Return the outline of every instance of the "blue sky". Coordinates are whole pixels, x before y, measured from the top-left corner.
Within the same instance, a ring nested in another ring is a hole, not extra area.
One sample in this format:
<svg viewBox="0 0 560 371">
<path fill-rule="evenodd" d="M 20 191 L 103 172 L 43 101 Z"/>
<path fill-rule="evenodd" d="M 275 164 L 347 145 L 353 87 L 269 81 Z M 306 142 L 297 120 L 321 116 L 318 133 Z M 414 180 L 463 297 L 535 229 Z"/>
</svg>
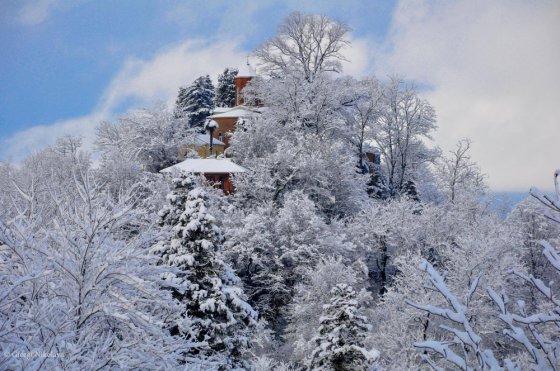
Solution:
<svg viewBox="0 0 560 371">
<path fill-rule="evenodd" d="M 54 2 L 44 15 L 26 21 L 22 18 L 25 5 L 19 1 L 4 3 L 2 11 L 4 17 L 0 26 L 0 44 L 4 56 L 0 60 L 0 100 L 3 104 L 0 110 L 0 136 L 6 136 L 38 124 L 45 124 L 86 114 L 93 109 L 105 88 L 127 59 L 133 56 L 137 58 L 148 59 L 164 47 L 178 43 L 186 39 L 218 39 L 223 35 L 236 34 L 240 36 L 239 48 L 248 52 L 274 32 L 282 17 L 299 8 L 313 9 L 318 2 L 295 7 L 287 3 L 270 1 L 252 14 L 252 23 L 234 24 L 234 19 L 242 10 L 238 8 L 244 4 L 233 1 L 210 1 L 208 5 L 200 6 L 201 2 L 111 1 L 103 1 Z M 393 4 L 389 2 L 349 2 L 345 12 L 334 6 L 319 6 L 323 13 L 342 19 L 354 18 L 356 12 L 364 12 L 370 15 L 366 20 L 360 17 L 352 24 L 355 34 L 381 38 L 388 28 Z M 32 6 L 40 7 L 40 1 L 27 3 Z"/>
<path fill-rule="evenodd" d="M 560 165 L 560 122 L 559 94 L 556 84 L 560 79 L 559 3 L 553 0 L 536 2 L 498 0 L 490 2 L 480 0 L 338 1 L 169 1 L 3 0 L 0 5 L 0 160 L 18 161 L 31 152 L 51 143 L 61 134 L 82 135 L 87 146 L 93 141 L 95 125 L 102 120 L 111 120 L 127 109 L 172 102 L 179 86 L 187 84 L 199 75 L 209 73 L 213 78 L 226 66 L 239 66 L 254 47 L 273 34 L 284 16 L 295 10 L 324 14 L 348 23 L 352 29 L 352 48 L 347 51 L 346 73 L 357 76 L 375 74 L 382 78 L 388 74 L 398 73 L 422 86 L 431 86 L 422 93 L 435 106 L 439 119 L 439 129 L 434 139 L 444 150 L 450 149 L 458 138 L 468 137 L 473 140 L 473 156 L 489 176 L 490 185 L 496 190 L 523 191 L 532 185 L 550 189 L 552 171 Z"/>
</svg>

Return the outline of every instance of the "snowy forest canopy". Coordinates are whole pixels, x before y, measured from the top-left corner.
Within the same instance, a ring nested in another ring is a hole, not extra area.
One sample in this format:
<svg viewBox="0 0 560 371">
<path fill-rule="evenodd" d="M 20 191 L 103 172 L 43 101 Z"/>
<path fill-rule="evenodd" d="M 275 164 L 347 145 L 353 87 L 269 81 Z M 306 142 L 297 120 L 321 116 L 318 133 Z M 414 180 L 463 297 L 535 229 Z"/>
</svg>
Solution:
<svg viewBox="0 0 560 371">
<path fill-rule="evenodd" d="M 175 107 L 137 110 L 98 126 L 95 153 L 84 152 L 79 138 L 61 137 L 56 144 L 27 158 L 21 165 L 0 165 L 0 369 L 47 369 L 330 370 L 484 369 L 493 370 L 560 369 L 560 305 L 558 280 L 560 272 L 560 171 L 555 172 L 556 195 L 550 196 L 535 190 L 504 219 L 487 206 L 485 176 L 470 157 L 470 140 L 459 138 L 455 149 L 447 153 L 427 144 L 436 128 L 436 112 L 410 82 L 398 77 L 357 79 L 343 75 L 342 66 L 348 46 L 349 26 L 323 16 L 294 13 L 284 20 L 276 35 L 253 51 L 260 72 L 244 90 L 244 100 L 263 109 L 238 122 L 225 155 L 249 171 L 234 177 L 235 194 L 227 196 L 193 174 L 179 174 L 171 180 L 158 171 L 179 161 L 179 147 L 204 130 L 204 121 L 218 107 L 234 106 L 236 69 L 226 68 L 215 88 L 207 75 L 180 89 Z M 368 147 L 376 147 L 382 161 L 373 164 L 364 154 Z"/>
</svg>

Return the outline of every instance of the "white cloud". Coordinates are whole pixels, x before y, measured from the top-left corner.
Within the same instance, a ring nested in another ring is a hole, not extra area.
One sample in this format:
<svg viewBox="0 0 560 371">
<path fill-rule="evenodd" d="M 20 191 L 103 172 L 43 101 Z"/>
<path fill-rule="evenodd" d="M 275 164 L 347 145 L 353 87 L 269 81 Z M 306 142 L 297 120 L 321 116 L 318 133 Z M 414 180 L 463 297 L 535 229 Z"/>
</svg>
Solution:
<svg viewBox="0 0 560 371">
<path fill-rule="evenodd" d="M 246 53 L 239 50 L 237 41 L 222 41 L 209 44 L 199 40 L 188 40 L 176 45 L 164 49 L 153 58 L 147 61 L 131 58 L 125 62 L 123 67 L 113 79 L 104 93 L 99 104 L 98 111 L 111 111 L 121 103 L 131 99 L 142 104 L 148 104 L 158 100 L 168 102 L 176 96 L 179 87 L 193 81 L 196 77 L 207 74 L 214 78 L 226 67 L 234 67 L 239 66 L 243 63 Z"/>
<path fill-rule="evenodd" d="M 195 40 L 188 40 L 184 42 L 162 50 L 149 60 L 142 60 L 135 58 L 131 58 L 124 63 L 122 68 L 109 83 L 97 106 L 91 113 L 84 116 L 56 122 L 49 125 L 39 125 L 16 133 L 5 140 L 1 143 L 0 158 L 19 161 L 32 152 L 55 142 L 58 137 L 65 135 L 82 136 L 86 148 L 91 148 L 95 135 L 95 128 L 100 121 L 110 119 L 115 115 L 115 110 L 120 104 L 132 101 L 139 105 L 151 105 L 156 101 L 172 103 L 178 91 L 179 86 L 189 83 L 202 74 L 209 74 L 214 77 L 227 66 L 237 66 L 243 63 L 246 53 L 239 50 L 237 42 L 233 41 L 226 42 L 206 43 Z"/>
<path fill-rule="evenodd" d="M 16 133 L 5 140 L 1 143 L 0 158 L 11 161 L 19 162 L 34 151 L 39 150 L 55 142 L 57 138 L 67 135 L 82 137 L 83 141 L 84 147 L 91 148 L 94 139 L 95 127 L 99 122 L 106 118 L 102 113 L 93 113 L 90 115 L 56 122 L 50 125 L 39 125 Z"/>
<path fill-rule="evenodd" d="M 47 19 L 50 15 L 52 11 L 55 7 L 59 5 L 60 0 L 33 0 L 25 3 L 21 8 L 18 15 L 18 20 L 21 24 L 29 26 L 35 25 L 41 23 Z"/>
<path fill-rule="evenodd" d="M 532 185 L 550 189 L 552 171 L 560 166 L 560 123 L 557 118 L 560 114 L 560 96 L 555 85 L 560 79 L 560 3 L 553 1 L 530 2 L 500 0 L 491 2 L 481 1 L 410 0 L 399 3 L 395 9 L 391 29 L 384 41 L 379 43 L 368 37 L 352 38 L 352 48 L 346 53 L 351 62 L 344 65 L 346 73 L 359 77 L 374 72 L 381 77 L 395 72 L 430 87 L 424 94 L 437 110 L 440 126 L 435 141 L 445 149 L 450 149 L 458 138 L 467 137 L 473 139 L 473 156 L 490 176 L 491 187 L 497 190 L 525 190 Z M 16 134 L 6 140 L 3 152 L 20 159 L 26 148 L 36 149 L 66 132 L 82 132 L 91 137 L 99 118 L 109 118 L 124 104 L 150 105 L 155 99 L 171 103 L 176 95 L 178 87 L 191 81 L 199 75 L 209 73 L 213 78 L 224 66 L 236 66 L 243 62 L 245 53 L 238 46 L 248 32 L 256 31 L 250 22 L 234 22 L 236 26 L 228 26 L 235 17 L 227 17 L 216 24 L 217 34 L 235 35 L 236 41 L 204 42 L 200 40 L 189 40 L 167 47 L 149 59 L 129 58 L 110 83 L 92 113 L 83 117 L 34 128 Z M 56 0 L 38 0 L 27 4 L 28 11 L 19 14 L 30 23 L 43 21 L 56 4 Z M 244 19 L 252 20 L 264 7 L 238 5 L 231 8 L 233 14 L 242 13 Z M 193 10 L 192 4 L 185 9 Z"/>
<path fill-rule="evenodd" d="M 557 84 L 560 78 L 560 3 L 552 1 L 531 2 L 521 1 L 418 1 L 402 1 L 396 9 L 390 34 L 385 43 L 376 49 L 376 69 L 378 74 L 396 73 L 403 74 L 408 78 L 432 86 L 425 96 L 436 108 L 439 118 L 439 129 L 435 140 L 444 148 L 451 148 L 457 139 L 467 136 L 474 140 L 473 155 L 490 178 L 491 188 L 498 190 L 527 190 L 532 184 L 546 189 L 551 187 L 551 173 L 560 166 L 560 104 Z"/>
<path fill-rule="evenodd" d="M 345 48 L 344 53 L 347 61 L 343 61 L 343 73 L 356 77 L 363 77 L 373 72 L 372 69 L 373 58 L 372 53 L 374 43 L 370 40 L 366 38 L 362 38 L 350 37 L 351 45 Z"/>
</svg>

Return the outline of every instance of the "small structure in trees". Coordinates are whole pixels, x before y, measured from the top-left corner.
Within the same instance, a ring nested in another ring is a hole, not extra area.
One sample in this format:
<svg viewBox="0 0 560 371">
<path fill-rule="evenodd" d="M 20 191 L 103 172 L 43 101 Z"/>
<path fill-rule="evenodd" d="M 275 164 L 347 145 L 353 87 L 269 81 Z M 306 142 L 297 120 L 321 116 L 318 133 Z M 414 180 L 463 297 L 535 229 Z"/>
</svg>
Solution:
<svg viewBox="0 0 560 371">
<path fill-rule="evenodd" d="M 219 156 L 224 154 L 225 144 L 221 141 L 215 138 L 212 139 L 212 152 L 210 152 L 210 140 L 209 135 L 205 134 L 196 134 L 194 137 L 188 140 L 180 146 L 179 151 L 179 159 L 185 159 L 186 155 L 189 150 L 194 151 L 202 158 L 207 158 L 213 156 Z"/>
<path fill-rule="evenodd" d="M 236 129 L 237 123 L 239 120 L 252 114 L 260 112 L 256 107 L 252 107 L 245 102 L 243 98 L 243 91 L 249 82 L 256 76 L 256 73 L 248 59 L 246 65 L 242 67 L 234 78 L 235 88 L 235 107 L 227 109 L 220 108 L 215 110 L 213 114 L 207 117 L 209 119 L 216 122 L 219 126 L 213 132 L 213 137 L 225 143 L 225 148 L 229 147 L 229 135 Z"/>
<path fill-rule="evenodd" d="M 197 174 L 202 174 L 209 183 L 223 190 L 224 194 L 230 194 L 234 192 L 234 187 L 231 178 L 232 174 L 246 173 L 246 169 L 234 163 L 228 159 L 222 159 L 188 159 L 160 171 L 162 173 L 168 173 L 181 172 Z"/>
</svg>

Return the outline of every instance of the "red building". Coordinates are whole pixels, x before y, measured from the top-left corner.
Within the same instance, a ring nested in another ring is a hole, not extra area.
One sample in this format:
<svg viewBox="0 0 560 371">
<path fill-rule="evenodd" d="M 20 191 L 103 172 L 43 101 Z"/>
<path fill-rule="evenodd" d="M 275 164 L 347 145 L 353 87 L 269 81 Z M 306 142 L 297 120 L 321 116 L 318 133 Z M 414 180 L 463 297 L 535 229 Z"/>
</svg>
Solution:
<svg viewBox="0 0 560 371">
<path fill-rule="evenodd" d="M 243 90 L 256 74 L 254 70 L 247 60 L 247 63 L 239 72 L 235 79 L 236 91 L 236 106 L 231 108 L 217 108 L 213 115 L 209 116 L 208 119 L 216 121 L 218 123 L 218 127 L 214 132 L 214 138 L 215 138 L 225 143 L 225 148 L 229 148 L 229 139 L 230 135 L 235 129 L 239 119 L 259 112 L 258 108 L 246 105 L 243 98 Z"/>
<path fill-rule="evenodd" d="M 229 108 L 216 108 L 213 115 L 207 118 L 218 124 L 213 130 L 213 137 L 226 149 L 229 145 L 230 134 L 236 129 L 236 125 L 239 119 L 250 115 L 259 111 L 255 107 L 251 107 L 244 104 L 243 95 L 243 90 L 251 79 L 255 76 L 255 72 L 247 61 L 246 66 L 240 70 L 235 80 L 236 88 L 236 106 Z M 218 188 L 222 189 L 225 194 L 230 194 L 234 192 L 234 187 L 231 178 L 232 174 L 237 174 L 247 172 L 244 168 L 225 158 L 203 158 L 199 159 L 187 159 L 179 163 L 160 171 L 163 173 L 185 172 L 204 175 L 209 184 L 213 185 Z M 204 153 L 209 153 L 209 151 L 204 152 L 201 147 L 196 150 L 202 157 L 211 157 L 202 155 Z"/>
</svg>

